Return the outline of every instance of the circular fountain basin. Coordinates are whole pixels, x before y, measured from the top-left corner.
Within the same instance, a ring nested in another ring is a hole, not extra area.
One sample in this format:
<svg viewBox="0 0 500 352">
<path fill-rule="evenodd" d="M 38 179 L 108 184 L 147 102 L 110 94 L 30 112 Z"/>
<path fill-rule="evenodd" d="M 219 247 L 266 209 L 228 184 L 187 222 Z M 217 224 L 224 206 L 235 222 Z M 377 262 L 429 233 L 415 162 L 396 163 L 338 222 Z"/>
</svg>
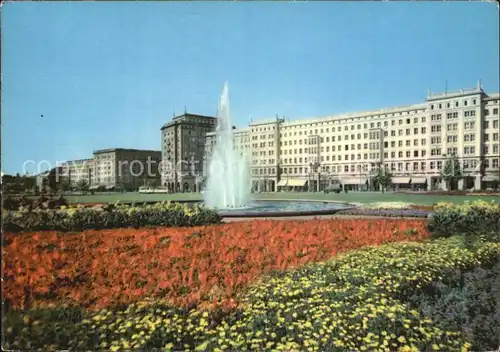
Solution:
<svg viewBox="0 0 500 352">
<path fill-rule="evenodd" d="M 285 200 L 281 201 L 277 200 L 260 200 L 258 201 L 252 201 L 248 206 L 232 208 L 216 209 L 221 216 L 227 218 L 243 218 L 266 217 L 285 217 L 319 215 L 325 215 L 334 214 L 339 211 L 342 210 L 355 208 L 355 206 L 345 203 L 318 201 L 293 201 Z"/>
</svg>

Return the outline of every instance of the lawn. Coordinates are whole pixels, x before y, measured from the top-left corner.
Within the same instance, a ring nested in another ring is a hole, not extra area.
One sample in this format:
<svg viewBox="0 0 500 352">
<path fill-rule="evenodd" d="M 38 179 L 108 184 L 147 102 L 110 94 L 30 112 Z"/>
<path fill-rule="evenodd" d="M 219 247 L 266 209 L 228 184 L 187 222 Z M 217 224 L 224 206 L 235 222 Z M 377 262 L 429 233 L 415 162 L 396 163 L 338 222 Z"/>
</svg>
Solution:
<svg viewBox="0 0 500 352">
<path fill-rule="evenodd" d="M 431 205 L 438 202 L 450 202 L 456 204 L 464 202 L 465 200 L 472 201 L 484 199 L 490 199 L 494 198 L 476 195 L 465 196 L 457 195 L 435 195 L 394 193 L 390 192 L 385 193 L 377 192 L 354 192 L 335 194 L 329 194 L 308 192 L 294 193 L 279 192 L 281 193 L 272 193 L 254 194 L 255 199 L 260 200 L 286 199 L 287 200 L 329 200 L 343 202 L 365 203 L 382 202 L 407 202 L 422 205 Z M 107 194 L 89 195 L 84 196 L 78 195 L 71 195 L 67 196 L 68 202 L 79 203 L 100 203 L 121 201 L 125 202 L 142 201 L 165 201 L 202 200 L 204 195 L 197 193 L 159 194 L 150 194 L 128 193 L 118 194 L 111 193 Z"/>
</svg>

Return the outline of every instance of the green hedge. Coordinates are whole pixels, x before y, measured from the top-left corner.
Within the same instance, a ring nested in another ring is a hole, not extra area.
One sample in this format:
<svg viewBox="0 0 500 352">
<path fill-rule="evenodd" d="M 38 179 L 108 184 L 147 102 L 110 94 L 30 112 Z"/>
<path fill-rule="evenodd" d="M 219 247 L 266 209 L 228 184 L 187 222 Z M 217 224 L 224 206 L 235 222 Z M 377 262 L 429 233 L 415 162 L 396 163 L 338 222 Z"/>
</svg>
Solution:
<svg viewBox="0 0 500 352">
<path fill-rule="evenodd" d="M 435 213 L 429 218 L 428 228 L 431 233 L 433 238 L 449 237 L 455 235 L 464 235 L 470 239 L 479 238 L 486 239 L 490 241 L 500 241 L 500 202 L 494 202 L 476 201 L 474 202 L 465 202 L 459 205 L 455 205 L 448 203 L 438 203 L 435 209 Z"/>
<path fill-rule="evenodd" d="M 29 210 L 21 208 L 16 211 L 2 213 L 3 229 L 8 232 L 21 232 L 46 230 L 69 231 L 79 231 L 87 229 L 110 229 L 115 228 L 163 226 L 170 227 L 196 226 L 221 223 L 221 216 L 215 211 L 196 204 L 191 206 L 168 202 L 138 207 L 123 205 L 116 206 L 110 205 L 100 209 L 96 208 L 72 207 L 68 208 L 64 206 L 60 209 L 51 210 L 43 209 Z"/>
</svg>

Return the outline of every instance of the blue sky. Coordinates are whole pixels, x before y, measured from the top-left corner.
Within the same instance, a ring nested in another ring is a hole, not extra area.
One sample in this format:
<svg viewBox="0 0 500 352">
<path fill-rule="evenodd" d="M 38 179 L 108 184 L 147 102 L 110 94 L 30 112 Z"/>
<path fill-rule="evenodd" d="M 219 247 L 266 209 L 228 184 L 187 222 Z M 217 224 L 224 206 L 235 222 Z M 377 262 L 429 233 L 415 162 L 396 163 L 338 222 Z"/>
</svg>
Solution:
<svg viewBox="0 0 500 352">
<path fill-rule="evenodd" d="M 494 4 L 474 2 L 210 2 L 122 2 L 13 2 L 2 4 L 2 168 L 5 173 L 21 172 L 26 160 L 54 162 L 92 156 L 93 149 L 119 147 L 161 149 L 160 127 L 176 113 L 187 112 L 215 115 L 219 95 L 226 79 L 229 83 L 233 121 L 240 127 L 247 125 L 249 121 L 282 115 L 293 119 L 380 108 L 422 102 L 427 88 L 442 92 L 448 80 L 448 90 L 472 87 L 482 78 L 484 90 L 499 91 L 498 10 Z"/>
</svg>

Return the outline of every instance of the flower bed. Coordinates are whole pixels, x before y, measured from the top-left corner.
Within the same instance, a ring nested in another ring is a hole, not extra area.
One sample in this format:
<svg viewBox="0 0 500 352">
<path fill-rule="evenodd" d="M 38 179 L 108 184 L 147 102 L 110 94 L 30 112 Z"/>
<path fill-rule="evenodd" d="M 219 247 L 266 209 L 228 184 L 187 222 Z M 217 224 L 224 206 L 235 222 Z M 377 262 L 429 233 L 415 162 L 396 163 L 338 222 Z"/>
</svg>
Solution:
<svg viewBox="0 0 500 352">
<path fill-rule="evenodd" d="M 406 240 L 418 241 L 428 237 L 423 220 L 337 220 L 291 221 L 287 222 L 257 221 L 206 227 L 182 228 L 129 229 L 92 231 L 65 234 L 56 232 L 26 233 L 21 236 L 14 234 L 6 234 L 4 253 L 5 260 L 2 264 L 4 275 L 4 298 L 7 304 L 16 307 L 67 303 L 96 308 L 106 307 L 115 304 L 129 304 L 147 297 L 161 298 L 184 306 L 201 301 L 218 301 L 230 299 L 244 286 L 262 274 L 274 270 L 284 270 L 311 262 L 325 260 L 339 253 L 369 245 L 375 245 Z"/>
<path fill-rule="evenodd" d="M 450 270 L 464 272 L 475 266 L 486 267 L 498 259 L 500 248 L 499 244 L 485 243 L 470 249 L 464 246 L 463 238 L 449 238 L 432 242 L 416 243 L 403 243 L 367 248 L 345 254 L 323 263 L 318 263 L 262 278 L 240 295 L 240 307 L 227 311 L 205 311 L 194 308 L 187 310 L 155 303 L 133 304 L 125 308 L 109 309 L 92 312 L 80 309 L 34 310 L 27 312 L 8 312 L 4 319 L 5 347 L 9 349 L 66 349 L 85 350 L 109 349 L 113 351 L 135 349 L 151 350 L 155 348 L 170 350 L 275 350 L 298 351 L 348 350 L 359 351 L 377 350 L 388 351 L 452 351 L 467 350 L 471 341 L 458 329 L 449 326 L 441 327 L 427 314 L 406 302 L 417 292 L 425 292 L 429 286 L 445 278 Z M 272 236 L 267 246 L 274 249 L 277 240 Z M 374 223 L 387 229 L 390 221 Z M 287 230 L 301 228 L 300 222 Z M 494 349 L 498 346 L 484 346 Z M 267 224 L 276 227 L 280 224 Z"/>
</svg>

